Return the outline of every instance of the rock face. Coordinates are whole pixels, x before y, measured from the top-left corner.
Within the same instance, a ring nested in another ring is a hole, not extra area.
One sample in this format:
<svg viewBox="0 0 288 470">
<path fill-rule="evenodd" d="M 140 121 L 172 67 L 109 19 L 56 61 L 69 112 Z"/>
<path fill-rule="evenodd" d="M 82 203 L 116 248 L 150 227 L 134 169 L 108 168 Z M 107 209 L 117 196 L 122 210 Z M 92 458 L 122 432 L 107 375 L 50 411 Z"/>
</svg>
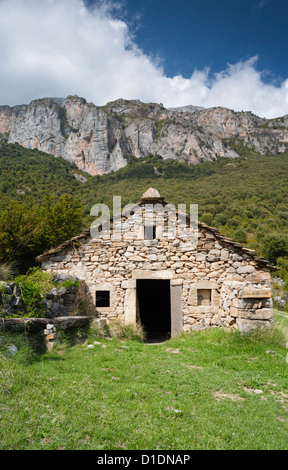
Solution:
<svg viewBox="0 0 288 470">
<path fill-rule="evenodd" d="M 233 138 L 240 138 L 245 145 L 262 153 L 270 152 L 275 153 L 285 152 L 288 148 L 288 116 L 271 120 L 267 120 L 256 116 L 249 112 L 238 113 L 225 108 L 215 108 L 207 109 L 190 106 L 179 108 L 166 109 L 160 104 L 153 103 L 145 104 L 137 100 L 127 101 L 122 99 L 109 103 L 103 107 L 99 107 L 77 96 L 70 96 L 65 99 L 49 98 L 34 100 L 30 104 L 12 107 L 0 106 L 0 138 L 6 137 L 9 143 L 18 143 L 27 148 L 35 148 L 55 156 L 64 158 L 75 164 L 82 170 L 92 175 L 100 175 L 117 170 L 127 165 L 127 157 L 132 154 L 138 158 L 146 156 L 150 153 L 161 155 L 163 159 L 169 158 L 194 164 L 203 161 L 210 161 L 221 157 L 238 158 L 237 153 L 222 139 Z"/>
</svg>

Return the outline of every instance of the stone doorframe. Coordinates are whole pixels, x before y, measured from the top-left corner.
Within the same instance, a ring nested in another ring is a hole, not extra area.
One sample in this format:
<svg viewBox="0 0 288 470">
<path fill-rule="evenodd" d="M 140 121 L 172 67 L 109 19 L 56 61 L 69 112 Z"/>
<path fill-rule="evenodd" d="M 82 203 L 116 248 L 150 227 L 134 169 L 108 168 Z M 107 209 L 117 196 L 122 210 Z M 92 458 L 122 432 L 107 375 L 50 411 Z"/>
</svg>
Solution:
<svg viewBox="0 0 288 470">
<path fill-rule="evenodd" d="M 125 323 L 136 325 L 137 323 L 137 309 L 136 302 L 137 296 L 136 294 L 137 280 L 170 280 L 171 321 L 171 337 L 174 337 L 183 330 L 182 296 L 182 280 L 174 279 L 174 272 L 170 270 L 157 271 L 143 270 L 132 270 L 132 279 L 123 281 L 121 287 L 126 290 L 124 301 Z"/>
</svg>

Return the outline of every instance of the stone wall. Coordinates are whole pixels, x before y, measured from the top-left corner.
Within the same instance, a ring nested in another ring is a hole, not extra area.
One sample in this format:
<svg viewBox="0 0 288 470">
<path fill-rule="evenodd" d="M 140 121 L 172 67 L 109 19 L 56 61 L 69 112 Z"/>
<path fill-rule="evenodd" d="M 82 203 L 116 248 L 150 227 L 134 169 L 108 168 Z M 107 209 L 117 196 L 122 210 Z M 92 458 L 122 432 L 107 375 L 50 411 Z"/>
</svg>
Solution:
<svg viewBox="0 0 288 470">
<path fill-rule="evenodd" d="M 198 243 L 194 246 L 188 234 L 191 228 L 179 238 L 169 238 L 168 232 L 164 230 L 167 219 L 161 228 L 157 227 L 157 239 L 145 240 L 141 239 L 141 226 L 137 224 L 138 214 L 130 216 L 123 216 L 121 221 L 124 228 L 124 234 L 120 240 L 103 239 L 97 240 L 91 238 L 88 233 L 50 253 L 45 253 L 41 259 L 43 268 L 48 271 L 73 275 L 85 282 L 91 302 L 94 306 L 96 316 L 101 319 L 111 320 L 116 318 L 131 323 L 136 322 L 135 296 L 136 296 L 136 279 L 170 279 L 171 286 L 178 286 L 181 293 L 182 329 L 186 331 L 203 329 L 209 327 L 218 327 L 239 328 L 243 333 L 257 327 L 270 327 L 273 321 L 270 275 L 271 266 L 253 252 L 230 240 L 203 224 L 199 224 Z M 95 308 L 96 291 L 110 291 L 110 306 Z"/>
<path fill-rule="evenodd" d="M 77 313 L 77 308 L 78 302 L 83 292 L 83 286 L 73 285 L 67 287 L 55 287 L 46 293 L 43 299 L 38 304 L 39 314 L 44 317 L 50 319 L 69 316 Z M 27 312 L 25 302 L 22 295 L 21 288 L 13 282 L 1 282 L 0 303 L 0 318 L 11 317 L 18 317 L 25 316 Z M 59 284 L 68 279 L 71 281 L 76 281 L 77 279 L 67 275 L 60 274 L 55 276 L 55 281 L 60 283 Z"/>
</svg>

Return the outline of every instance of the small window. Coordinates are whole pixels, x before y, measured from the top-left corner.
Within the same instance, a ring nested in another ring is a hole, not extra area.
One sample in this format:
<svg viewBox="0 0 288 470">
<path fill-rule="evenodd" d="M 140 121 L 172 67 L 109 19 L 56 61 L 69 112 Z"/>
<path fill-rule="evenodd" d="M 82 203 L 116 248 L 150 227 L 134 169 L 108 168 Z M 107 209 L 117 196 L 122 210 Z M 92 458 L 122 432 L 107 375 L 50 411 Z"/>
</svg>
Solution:
<svg viewBox="0 0 288 470">
<path fill-rule="evenodd" d="M 144 230 L 144 239 L 147 240 L 152 240 L 156 239 L 156 226 L 154 225 L 145 225 Z"/>
<path fill-rule="evenodd" d="M 96 291 L 96 307 L 110 307 L 110 291 L 102 291 L 98 290 L 100 291 Z"/>
<path fill-rule="evenodd" d="M 199 289 L 198 288 L 197 293 L 198 306 L 210 306 L 211 304 L 211 297 L 212 299 L 211 291 L 212 293 L 211 289 Z"/>
</svg>

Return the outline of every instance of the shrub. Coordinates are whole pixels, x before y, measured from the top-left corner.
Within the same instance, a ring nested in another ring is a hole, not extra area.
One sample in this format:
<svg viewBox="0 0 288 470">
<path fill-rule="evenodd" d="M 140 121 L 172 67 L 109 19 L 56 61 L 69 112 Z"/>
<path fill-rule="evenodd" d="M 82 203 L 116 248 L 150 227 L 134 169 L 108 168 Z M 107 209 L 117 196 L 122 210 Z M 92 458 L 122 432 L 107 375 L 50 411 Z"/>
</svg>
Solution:
<svg viewBox="0 0 288 470">
<path fill-rule="evenodd" d="M 214 221 L 218 227 L 220 225 L 225 225 L 227 223 L 228 219 L 228 215 L 224 212 L 217 213 L 214 218 Z"/>
<path fill-rule="evenodd" d="M 268 235 L 264 238 L 263 245 L 263 253 L 271 262 L 276 264 L 278 258 L 288 256 L 288 234 L 283 234 L 273 233 Z"/>
<path fill-rule="evenodd" d="M 209 226 L 211 226 L 213 221 L 213 214 L 209 213 L 204 213 L 201 217 L 201 221 Z"/>
<path fill-rule="evenodd" d="M 234 232 L 234 237 L 233 237 L 236 242 L 243 243 L 247 243 L 248 239 L 247 237 L 247 233 L 243 230 L 239 229 Z"/>
<path fill-rule="evenodd" d="M 125 324 L 119 320 L 111 320 L 109 323 L 103 326 L 99 323 L 95 322 L 90 326 L 90 336 L 98 337 L 107 337 L 121 339 L 125 339 L 137 341 L 141 342 L 145 340 L 145 334 L 143 330 L 139 325 Z"/>
<path fill-rule="evenodd" d="M 17 272 L 16 263 L 10 262 L 11 263 L 6 262 L 8 263 L 0 263 L 0 281 L 7 281 L 11 279 L 16 273 Z"/>
<path fill-rule="evenodd" d="M 46 306 L 43 302 L 46 292 L 50 290 L 54 285 L 53 280 L 53 274 L 48 273 L 44 272 L 39 268 L 33 268 L 29 270 L 28 275 L 22 275 L 15 278 L 14 279 L 15 284 L 20 288 L 21 294 L 20 296 L 24 303 L 26 308 L 26 312 L 22 315 L 25 317 L 36 318 L 40 318 L 44 315 L 46 310 Z"/>
<path fill-rule="evenodd" d="M 143 341 L 145 338 L 145 334 L 143 330 L 139 325 L 125 324 L 119 320 L 112 320 L 107 326 L 107 331 L 110 336 L 115 337 L 121 339 L 126 339 L 139 341 Z"/>
</svg>

